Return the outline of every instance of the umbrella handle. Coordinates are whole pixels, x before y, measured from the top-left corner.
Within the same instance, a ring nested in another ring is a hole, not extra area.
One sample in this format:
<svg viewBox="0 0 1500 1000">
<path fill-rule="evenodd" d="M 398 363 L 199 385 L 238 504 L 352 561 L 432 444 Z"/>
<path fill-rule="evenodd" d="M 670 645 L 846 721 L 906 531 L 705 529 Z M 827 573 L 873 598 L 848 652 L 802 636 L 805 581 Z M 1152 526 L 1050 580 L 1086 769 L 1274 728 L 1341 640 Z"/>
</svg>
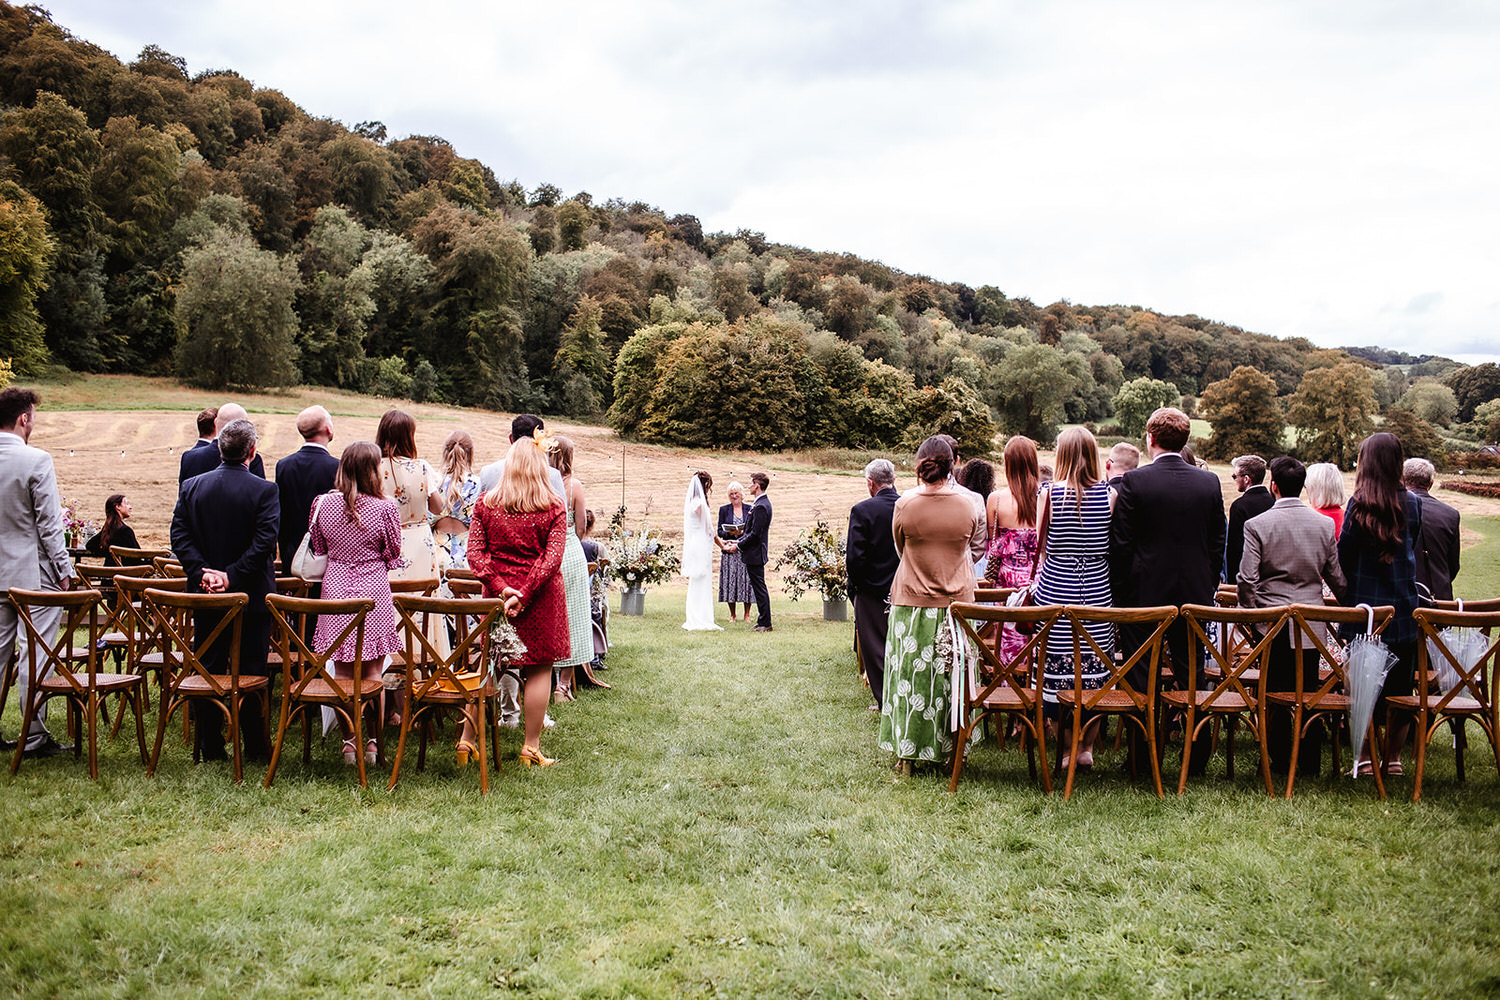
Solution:
<svg viewBox="0 0 1500 1000">
<path fill-rule="evenodd" d="M 1459 598 L 1457 601 L 1457 609 L 1461 614 L 1464 609 L 1464 604 L 1463 599 Z"/>
<path fill-rule="evenodd" d="M 1367 610 L 1367 634 L 1374 635 L 1374 630 L 1373 624 L 1374 620 L 1374 608 L 1369 604 L 1365 603 L 1361 603 L 1355 606 Z"/>
</svg>

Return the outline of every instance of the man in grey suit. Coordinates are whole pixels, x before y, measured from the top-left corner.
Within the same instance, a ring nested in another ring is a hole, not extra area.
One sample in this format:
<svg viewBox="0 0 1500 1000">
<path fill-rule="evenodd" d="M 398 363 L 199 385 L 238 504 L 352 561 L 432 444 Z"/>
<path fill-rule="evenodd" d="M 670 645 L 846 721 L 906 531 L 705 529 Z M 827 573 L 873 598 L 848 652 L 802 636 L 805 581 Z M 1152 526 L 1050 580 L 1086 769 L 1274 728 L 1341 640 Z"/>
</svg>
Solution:
<svg viewBox="0 0 1500 1000">
<path fill-rule="evenodd" d="M 1302 462 L 1283 456 L 1270 463 L 1272 508 L 1244 522 L 1244 547 L 1237 580 L 1239 604 L 1247 608 L 1279 607 L 1294 604 L 1322 605 L 1325 581 L 1336 598 L 1343 601 L 1347 583 L 1339 563 L 1333 521 L 1299 499 L 1307 474 Z M 1272 640 L 1268 661 L 1267 690 L 1295 691 L 1295 658 L 1288 629 Z M 1289 765 L 1292 734 L 1289 712 L 1276 712 L 1268 718 L 1268 750 L 1273 771 L 1285 773 Z M 1315 775 L 1319 768 L 1322 733 L 1320 725 L 1303 739 L 1299 753 L 1299 774 Z M 1304 684 L 1316 686 L 1319 658 L 1305 655 L 1303 665 Z M 1298 637 L 1303 649 L 1314 648 L 1310 637 Z"/>
<path fill-rule="evenodd" d="M 29 695 L 28 644 L 14 606 L 7 600 L 10 588 L 65 591 L 72 588 L 75 571 L 64 543 L 64 523 L 53 463 L 49 453 L 28 445 L 39 397 L 34 391 L 11 387 L 0 391 L 0 670 L 9 663 L 13 653 L 18 655 L 20 695 L 23 707 Z M 45 728 L 46 707 L 44 703 L 25 736 L 27 753 L 49 755 L 72 749 L 57 742 Z M 37 628 L 43 635 L 55 635 L 63 609 L 40 609 L 32 617 Z M 13 748 L 15 743 L 0 741 Z"/>
<path fill-rule="evenodd" d="M 1417 499 L 1421 517 L 1419 530 L 1415 540 L 1416 578 L 1418 584 L 1427 587 L 1433 599 L 1450 602 L 1453 598 L 1452 583 L 1460 569 L 1460 514 L 1456 509 L 1432 497 L 1429 493 L 1435 472 L 1433 464 L 1425 458 L 1410 458 L 1404 463 L 1402 481 L 1407 490 Z"/>
</svg>

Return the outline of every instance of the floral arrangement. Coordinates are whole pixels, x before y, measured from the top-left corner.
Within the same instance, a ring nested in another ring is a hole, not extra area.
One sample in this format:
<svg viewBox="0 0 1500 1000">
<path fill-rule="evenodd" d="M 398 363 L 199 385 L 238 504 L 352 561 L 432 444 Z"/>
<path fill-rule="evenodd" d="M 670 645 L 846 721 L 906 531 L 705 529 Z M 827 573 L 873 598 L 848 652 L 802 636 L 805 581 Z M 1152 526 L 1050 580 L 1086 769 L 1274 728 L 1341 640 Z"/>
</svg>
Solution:
<svg viewBox="0 0 1500 1000">
<path fill-rule="evenodd" d="M 826 601 L 847 600 L 846 540 L 835 533 L 825 521 L 819 519 L 813 526 L 801 532 L 796 540 L 784 550 L 774 566 L 776 570 L 788 570 L 783 575 L 783 588 L 794 601 L 810 590 L 818 590 Z"/>
<path fill-rule="evenodd" d="M 97 530 L 96 526 L 91 522 L 84 519 L 78 512 L 78 505 L 77 501 L 64 497 L 60 501 L 65 524 L 65 534 L 68 546 L 77 547 L 80 543 L 80 539 L 92 536 Z"/>
<path fill-rule="evenodd" d="M 662 541 L 660 529 L 652 528 L 633 529 L 626 526 L 626 506 L 621 504 L 610 519 L 610 532 L 616 553 L 606 571 L 615 579 L 622 582 L 628 588 L 637 588 L 644 585 L 664 583 L 680 571 L 681 562 L 676 550 Z"/>
</svg>

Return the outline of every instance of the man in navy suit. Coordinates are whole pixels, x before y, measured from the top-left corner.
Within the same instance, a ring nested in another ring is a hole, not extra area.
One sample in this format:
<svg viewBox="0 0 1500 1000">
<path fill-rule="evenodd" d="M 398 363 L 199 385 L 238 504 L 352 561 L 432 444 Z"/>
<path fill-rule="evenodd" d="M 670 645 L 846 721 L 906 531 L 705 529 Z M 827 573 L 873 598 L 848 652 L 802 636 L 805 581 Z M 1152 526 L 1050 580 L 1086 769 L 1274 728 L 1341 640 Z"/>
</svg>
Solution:
<svg viewBox="0 0 1500 1000">
<path fill-rule="evenodd" d="M 1216 475 L 1186 462 L 1181 455 L 1190 431 L 1190 419 L 1178 408 L 1162 407 L 1148 419 L 1146 440 L 1152 463 L 1123 474 L 1111 518 L 1108 555 L 1113 601 L 1118 608 L 1192 604 L 1213 606 L 1225 551 L 1226 524 L 1221 483 Z M 1179 618 L 1168 628 L 1164 643 L 1170 656 L 1177 686 L 1185 691 L 1199 688 L 1206 679 L 1198 665 L 1187 662 L 1187 622 Z M 1137 650 L 1151 631 L 1141 626 L 1122 626 L 1119 645 L 1127 656 Z M 1196 774 L 1206 764 L 1211 731 L 1204 727 L 1200 743 L 1193 747 L 1193 769 Z M 1141 662 L 1132 671 L 1131 683 L 1143 689 L 1149 664 Z"/>
<path fill-rule="evenodd" d="M 220 465 L 220 453 L 213 447 L 214 439 L 205 443 L 200 439 L 199 444 L 184 452 L 180 460 L 179 485 L 189 478 L 211 471 Z M 231 421 L 247 419 L 247 414 L 243 407 L 234 403 L 227 403 L 218 408 L 213 419 L 215 439 Z M 249 465 L 250 472 L 265 479 L 264 466 L 261 456 L 257 453 Z M 199 414 L 200 434 L 203 424 L 203 417 L 208 411 Z"/>
<path fill-rule="evenodd" d="M 750 491 L 753 499 L 742 538 L 727 545 L 728 551 L 739 553 L 749 576 L 757 609 L 756 632 L 772 632 L 769 595 L 765 577 L 765 568 L 768 558 L 768 532 L 772 517 L 771 503 L 765 493 L 769 485 L 769 477 L 763 471 L 751 474 Z"/>
<path fill-rule="evenodd" d="M 196 424 L 199 436 L 194 445 L 181 454 L 179 466 L 179 485 L 192 474 L 188 469 L 199 468 L 196 464 L 201 455 L 189 460 L 189 454 L 206 448 L 212 449 L 211 454 L 217 455 L 215 444 L 215 422 L 218 411 L 218 407 L 210 407 L 203 410 L 197 415 Z"/>
<path fill-rule="evenodd" d="M 860 659 L 878 710 L 883 701 L 884 657 L 889 616 L 888 602 L 891 587 L 899 562 L 892 529 L 894 507 L 899 496 L 894 486 L 895 472 L 892 463 L 884 459 L 877 459 L 866 465 L 865 476 L 870 497 L 853 506 L 850 512 L 846 551 L 846 564 L 849 580 L 849 591 L 853 601 Z"/>
<path fill-rule="evenodd" d="M 1263 483 L 1267 468 L 1267 461 L 1255 455 L 1243 455 L 1232 460 L 1233 478 L 1237 489 L 1242 495 L 1231 504 L 1228 519 L 1224 573 L 1228 582 L 1234 583 L 1243 557 L 1245 525 L 1247 521 L 1270 510 L 1276 500 Z"/>
<path fill-rule="evenodd" d="M 186 573 L 189 593 L 246 593 L 250 600 L 243 613 L 240 653 L 240 672 L 266 676 L 270 621 L 264 598 L 275 589 L 274 558 L 280 511 L 276 485 L 252 474 L 249 465 L 255 457 L 257 437 L 253 423 L 237 418 L 221 428 L 217 446 L 223 462 L 215 470 L 190 478 L 181 487 L 171 526 L 171 544 Z M 226 759 L 221 715 L 213 709 L 195 714 L 198 749 L 203 760 Z M 248 699 L 241 720 L 247 759 L 268 759 L 265 725 L 257 699 Z M 228 673 L 227 632 L 204 657 L 206 667 L 216 673 Z M 217 623 L 218 615 L 203 614 L 195 617 L 195 634 L 206 635 Z"/>
<path fill-rule="evenodd" d="M 298 451 L 275 462 L 274 472 L 281 513 L 279 537 L 280 562 L 284 574 L 291 574 L 291 562 L 309 525 L 311 505 L 316 497 L 333 489 L 334 479 L 339 467 L 339 459 L 331 455 L 328 445 L 334 439 L 330 413 L 322 406 L 312 406 L 301 412 L 297 420 L 297 428 L 305 443 Z"/>
</svg>

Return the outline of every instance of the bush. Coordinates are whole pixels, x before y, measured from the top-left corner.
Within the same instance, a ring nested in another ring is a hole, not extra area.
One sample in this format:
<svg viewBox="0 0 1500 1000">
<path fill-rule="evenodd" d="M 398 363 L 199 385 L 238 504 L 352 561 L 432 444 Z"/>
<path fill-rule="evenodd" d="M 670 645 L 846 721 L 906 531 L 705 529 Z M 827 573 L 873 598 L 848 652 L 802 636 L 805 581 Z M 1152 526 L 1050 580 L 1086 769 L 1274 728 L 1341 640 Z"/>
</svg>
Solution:
<svg viewBox="0 0 1500 1000">
<path fill-rule="evenodd" d="M 1500 468 L 1500 456 L 1491 453 L 1475 451 L 1476 452 L 1453 452 L 1448 454 L 1446 466 L 1453 469 L 1491 469 Z"/>
<path fill-rule="evenodd" d="M 1439 485 L 1443 489 L 1478 497 L 1500 500 L 1500 483 L 1489 481 L 1478 481 L 1458 479 L 1444 481 Z"/>
</svg>

